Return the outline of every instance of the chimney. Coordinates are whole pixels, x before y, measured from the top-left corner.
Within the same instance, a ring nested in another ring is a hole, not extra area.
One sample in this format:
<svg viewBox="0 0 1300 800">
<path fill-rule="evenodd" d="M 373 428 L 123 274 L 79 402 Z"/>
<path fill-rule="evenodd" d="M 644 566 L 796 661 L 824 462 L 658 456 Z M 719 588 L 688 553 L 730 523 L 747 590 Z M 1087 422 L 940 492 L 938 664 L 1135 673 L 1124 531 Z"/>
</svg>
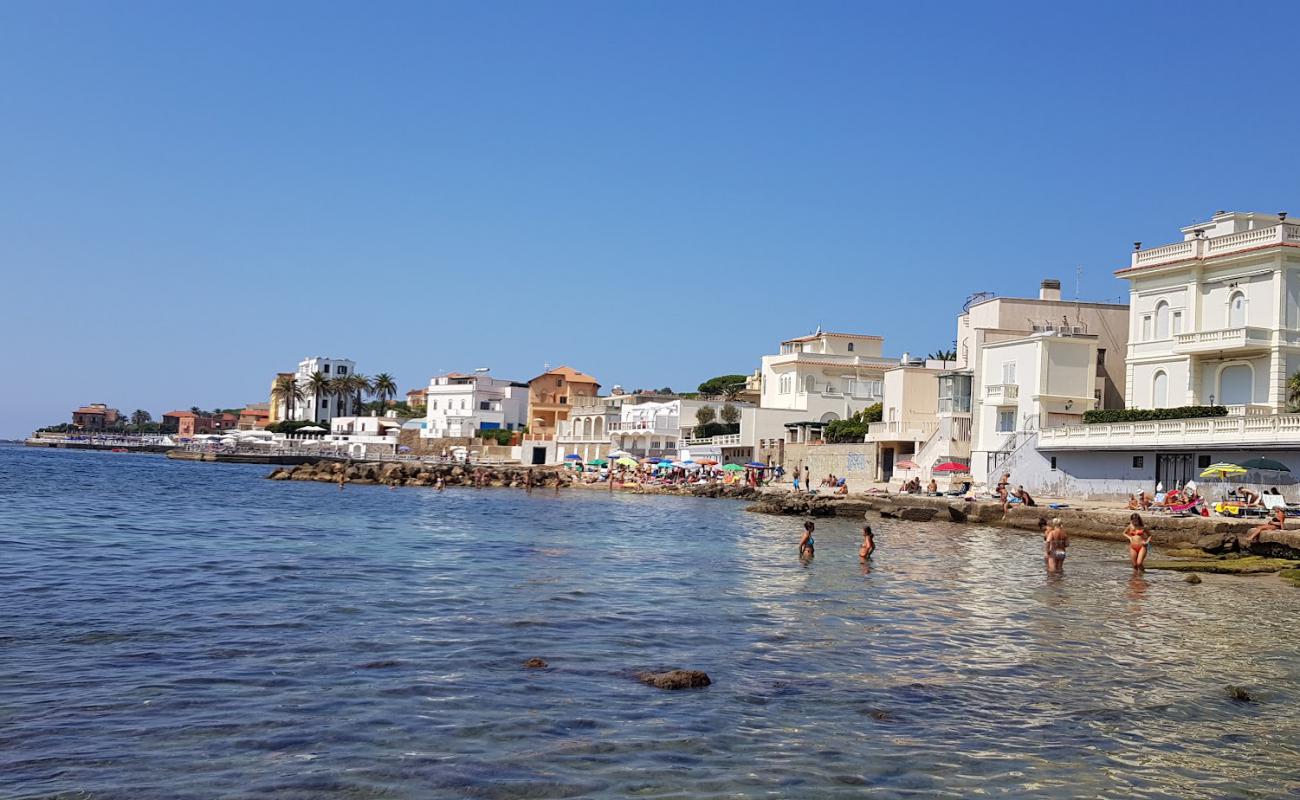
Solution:
<svg viewBox="0 0 1300 800">
<path fill-rule="evenodd" d="M 1061 284 L 1059 279 L 1044 279 L 1040 285 L 1039 299 L 1043 301 L 1061 301 Z"/>
</svg>

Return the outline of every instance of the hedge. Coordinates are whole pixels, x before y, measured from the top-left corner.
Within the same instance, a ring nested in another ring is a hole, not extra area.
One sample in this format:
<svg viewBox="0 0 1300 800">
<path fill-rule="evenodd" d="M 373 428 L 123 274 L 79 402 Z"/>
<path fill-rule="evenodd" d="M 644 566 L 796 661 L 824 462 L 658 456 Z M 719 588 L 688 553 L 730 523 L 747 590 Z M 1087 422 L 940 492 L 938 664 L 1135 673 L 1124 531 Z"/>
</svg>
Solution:
<svg viewBox="0 0 1300 800">
<path fill-rule="evenodd" d="M 1227 416 L 1227 407 L 1220 405 L 1213 406 L 1188 406 L 1172 408 L 1146 409 L 1096 409 L 1085 412 L 1082 419 L 1084 424 L 1089 424 L 1186 419 Z"/>
</svg>

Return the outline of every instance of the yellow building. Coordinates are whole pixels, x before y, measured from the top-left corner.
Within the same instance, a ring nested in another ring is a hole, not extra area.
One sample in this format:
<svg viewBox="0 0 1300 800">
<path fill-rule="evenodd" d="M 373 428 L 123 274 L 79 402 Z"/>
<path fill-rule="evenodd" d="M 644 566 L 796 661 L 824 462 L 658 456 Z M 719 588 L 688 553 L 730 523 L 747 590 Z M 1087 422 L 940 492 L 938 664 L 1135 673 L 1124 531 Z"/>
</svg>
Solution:
<svg viewBox="0 0 1300 800">
<path fill-rule="evenodd" d="M 529 381 L 528 429 L 531 436 L 537 438 L 552 438 L 556 435 L 558 423 L 568 419 L 571 408 L 579 398 L 594 398 L 598 393 L 600 385 L 596 379 L 566 366 L 562 366 L 547 371 Z"/>
<path fill-rule="evenodd" d="M 276 385 L 281 378 L 294 378 L 296 373 L 290 372 L 286 373 L 282 372 L 276 374 L 276 378 L 272 380 L 269 404 L 269 416 L 266 424 L 270 425 L 285 420 L 287 417 L 286 405 L 284 399 L 277 397 L 274 392 Z"/>
</svg>

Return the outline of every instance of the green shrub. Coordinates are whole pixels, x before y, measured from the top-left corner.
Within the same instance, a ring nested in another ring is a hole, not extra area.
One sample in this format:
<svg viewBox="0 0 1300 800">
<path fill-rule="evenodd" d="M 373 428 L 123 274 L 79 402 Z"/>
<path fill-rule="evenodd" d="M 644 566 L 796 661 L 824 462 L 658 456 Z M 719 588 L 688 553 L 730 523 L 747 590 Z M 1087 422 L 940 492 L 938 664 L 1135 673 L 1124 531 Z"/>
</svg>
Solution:
<svg viewBox="0 0 1300 800">
<path fill-rule="evenodd" d="M 497 444 L 503 446 L 509 446 L 514 432 L 507 429 L 481 429 L 477 431 L 477 436 L 485 442 L 493 441 Z"/>
<path fill-rule="evenodd" d="M 740 432 L 740 427 L 739 423 L 731 424 L 715 422 L 708 422 L 704 424 L 698 424 L 693 427 L 692 438 L 701 439 L 717 436 L 736 434 Z"/>
<path fill-rule="evenodd" d="M 1173 408 L 1147 409 L 1097 409 L 1086 411 L 1083 415 L 1082 422 L 1086 424 L 1188 419 L 1227 416 L 1227 407 L 1220 405 L 1214 406 L 1188 406 Z"/>
<path fill-rule="evenodd" d="M 883 407 L 881 403 L 877 403 L 862 410 L 852 415 L 846 420 L 836 420 L 827 424 L 823 434 L 823 440 L 828 443 L 847 443 L 864 441 L 870 423 L 881 421 L 883 416 Z"/>
</svg>

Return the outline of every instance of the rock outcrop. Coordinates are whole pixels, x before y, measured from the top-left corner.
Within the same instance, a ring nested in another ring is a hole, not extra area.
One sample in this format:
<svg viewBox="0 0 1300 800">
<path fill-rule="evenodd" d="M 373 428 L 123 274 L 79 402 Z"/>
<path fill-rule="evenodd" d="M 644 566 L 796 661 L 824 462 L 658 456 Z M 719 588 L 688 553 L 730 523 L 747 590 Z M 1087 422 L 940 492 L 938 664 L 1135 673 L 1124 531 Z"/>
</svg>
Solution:
<svg viewBox="0 0 1300 800">
<path fill-rule="evenodd" d="M 663 672 L 645 672 L 637 673 L 636 677 L 643 683 L 661 689 L 672 690 L 690 688 L 700 688 L 709 686 L 712 682 L 709 676 L 703 671 L 675 669 Z"/>
</svg>

